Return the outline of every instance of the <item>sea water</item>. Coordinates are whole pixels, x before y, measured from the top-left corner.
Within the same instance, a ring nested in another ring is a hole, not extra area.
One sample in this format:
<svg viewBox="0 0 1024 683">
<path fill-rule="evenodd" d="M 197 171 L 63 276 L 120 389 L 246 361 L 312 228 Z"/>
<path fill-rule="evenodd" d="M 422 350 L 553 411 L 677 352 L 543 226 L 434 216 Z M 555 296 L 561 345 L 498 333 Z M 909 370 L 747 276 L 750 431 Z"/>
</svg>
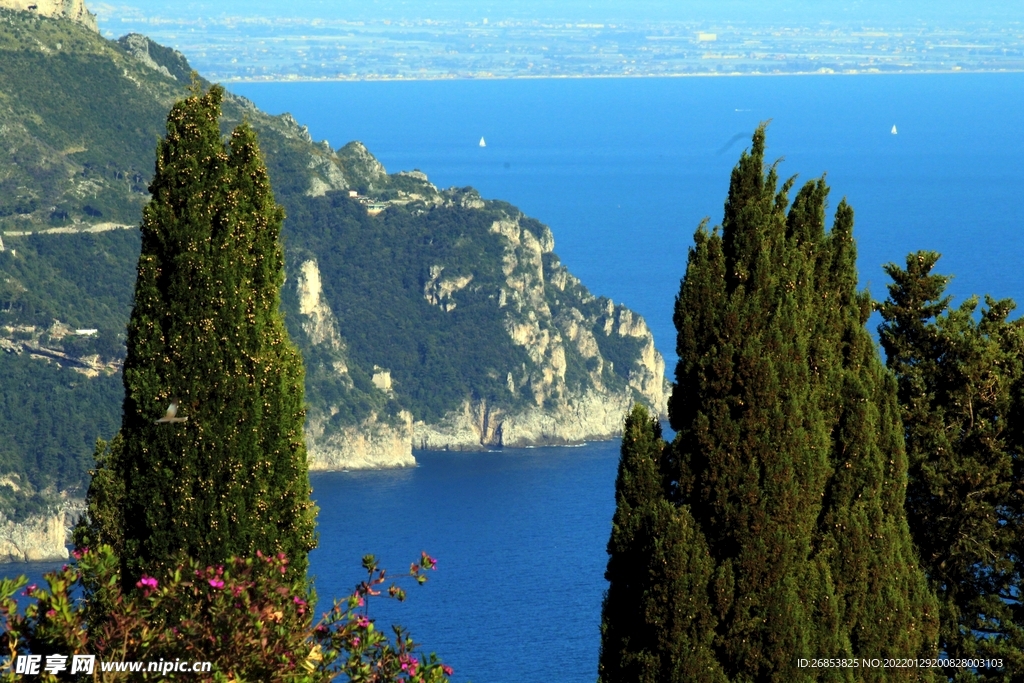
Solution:
<svg viewBox="0 0 1024 683">
<path fill-rule="evenodd" d="M 238 84 L 230 87 L 272 113 L 291 111 L 315 136 L 337 146 L 361 139 L 390 171 L 421 169 L 440 187 L 473 185 L 486 197 L 509 201 L 552 227 L 558 254 L 595 294 L 608 296 L 644 314 L 670 364 L 674 342 L 670 313 L 694 230 L 704 216 L 719 222 L 732 168 L 758 122 L 770 119 L 767 155 L 784 178 L 799 172 L 800 182 L 827 172 L 833 208 L 844 195 L 855 209 L 861 285 L 883 299 L 887 280 L 880 266 L 921 248 L 944 253 L 937 270 L 957 275 L 950 288 L 958 298 L 986 292 L 1024 302 L 1023 178 L 1024 74 L 951 75 L 347 83 Z M 381 626 L 402 623 L 428 651 L 435 651 L 456 669 L 455 680 L 482 683 L 592 681 L 596 678 L 600 614 L 618 447 L 610 441 L 573 448 L 543 448 L 481 453 L 416 452 L 420 468 L 393 471 L 316 474 L 311 477 L 320 512 L 320 546 L 310 557 L 323 609 L 361 580 L 360 557 L 373 552 L 391 572 L 401 572 L 425 550 L 440 560 L 425 587 L 411 586 L 406 604 L 376 598 L 369 607 Z M 35 580 L 53 564 L 5 565 L 0 576 L 28 569 Z"/>
</svg>

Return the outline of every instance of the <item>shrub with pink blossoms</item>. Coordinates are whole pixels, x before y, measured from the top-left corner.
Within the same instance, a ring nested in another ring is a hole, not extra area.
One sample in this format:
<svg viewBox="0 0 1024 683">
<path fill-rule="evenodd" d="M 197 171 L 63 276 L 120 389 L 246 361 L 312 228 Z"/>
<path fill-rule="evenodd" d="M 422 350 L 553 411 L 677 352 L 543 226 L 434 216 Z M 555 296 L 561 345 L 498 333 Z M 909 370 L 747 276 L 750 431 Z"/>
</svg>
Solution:
<svg viewBox="0 0 1024 683">
<path fill-rule="evenodd" d="M 181 680 L 200 681 L 260 680 L 316 683 L 338 679 L 358 683 L 443 683 L 452 671 L 432 654 L 424 657 L 402 627 L 395 627 L 393 640 L 382 634 L 367 613 L 369 598 L 380 595 L 387 576 L 370 555 L 363 560 L 368 578 L 314 625 L 311 607 L 316 597 L 306 583 L 287 583 L 287 558 L 281 555 L 232 560 L 223 566 L 205 567 L 183 561 L 167 577 L 142 576 L 132 591 L 123 591 L 118 560 L 109 546 L 77 552 L 74 564 L 46 576 L 50 590 L 31 585 L 24 593 L 36 600 L 19 615 L 15 595 L 28 580 L 0 580 L 0 646 L 3 654 L 93 654 L 101 661 L 172 661 L 176 659 L 213 662 L 211 674 L 179 674 Z M 97 681 L 172 680 L 175 674 L 98 672 Z M 425 570 L 435 566 L 426 553 L 405 577 L 423 583 Z M 20 681 L 23 677 L 14 673 L 14 657 L 0 662 L 0 681 Z M 392 583 L 387 593 L 403 601 L 405 592 Z M 58 678 L 45 674 L 36 680 L 54 681 Z"/>
</svg>

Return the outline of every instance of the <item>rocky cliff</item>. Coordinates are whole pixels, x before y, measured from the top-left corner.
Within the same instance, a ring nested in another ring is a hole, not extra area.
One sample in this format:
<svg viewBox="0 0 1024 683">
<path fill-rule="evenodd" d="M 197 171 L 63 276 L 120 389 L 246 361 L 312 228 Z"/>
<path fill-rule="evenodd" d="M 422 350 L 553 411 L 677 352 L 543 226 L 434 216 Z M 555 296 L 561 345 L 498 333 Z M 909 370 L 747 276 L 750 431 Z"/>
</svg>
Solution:
<svg viewBox="0 0 1024 683">
<path fill-rule="evenodd" d="M 415 466 L 416 462 L 412 454 L 412 415 L 407 411 L 398 412 L 397 419 L 383 420 L 375 411 L 359 421 L 335 419 L 341 411 L 340 405 L 348 396 L 344 394 L 332 400 L 310 400 L 307 416 L 306 433 L 308 461 L 310 471 L 381 468 Z M 350 393 L 355 387 L 349 371 L 346 346 L 341 336 L 335 316 L 322 296 L 321 276 L 316 260 L 310 259 L 302 262 L 294 279 L 302 337 L 307 344 L 318 352 L 310 370 L 318 383 L 340 385 Z M 384 372 L 373 376 L 379 377 L 377 389 L 384 392 L 390 389 L 390 379 L 384 383 Z M 307 351 L 307 360 L 312 355 Z"/>
<path fill-rule="evenodd" d="M 0 8 L 29 12 L 45 17 L 69 19 L 85 26 L 94 31 L 98 32 L 96 16 L 88 11 L 83 0 L 0 0 Z"/>
<path fill-rule="evenodd" d="M 56 506 L 54 510 L 41 514 L 31 515 L 26 519 L 16 522 L 9 519 L 0 511 L 0 562 L 28 562 L 66 560 L 69 556 L 67 546 L 72 528 L 84 510 L 84 500 L 66 500 Z"/>
<path fill-rule="evenodd" d="M 659 413 L 665 414 L 669 387 L 664 376 L 665 364 L 642 317 L 608 299 L 596 300 L 553 255 L 554 239 L 549 228 L 533 221 L 531 228 L 522 225 L 522 215 L 507 215 L 493 222 L 488 230 L 502 242 L 502 278 L 491 294 L 502 314 L 504 333 L 527 354 L 531 362 L 508 369 L 505 378 L 510 399 L 521 399 L 508 408 L 471 398 L 433 424 L 418 420 L 414 426 L 414 445 L 426 449 L 475 449 L 498 446 L 516 447 L 574 443 L 608 438 L 620 432 L 624 415 L 636 400 L 647 404 Z M 449 313 L 457 307 L 458 293 L 473 282 L 473 274 L 445 278 L 445 265 L 433 264 L 423 293 L 426 301 Z M 609 382 L 609 377 L 616 378 L 614 363 L 603 356 L 598 338 L 637 341 L 641 350 L 631 358 L 622 383 Z M 566 379 L 572 356 L 582 361 L 587 373 L 574 385 Z M 484 209 L 485 202 L 469 202 L 471 208 Z"/>
<path fill-rule="evenodd" d="M 350 392 L 355 385 L 351 368 L 364 367 L 368 402 L 377 399 L 374 410 L 357 425 L 334 419 L 341 406 L 311 397 L 309 438 L 312 467 L 352 467 L 411 462 L 411 448 L 467 450 L 575 443 L 618 435 L 624 415 L 637 400 L 664 415 L 669 387 L 663 360 L 643 319 L 623 306 L 593 295 L 558 261 L 551 230 L 507 204 L 484 200 L 471 189 L 438 190 L 419 171 L 388 176 L 363 146 L 352 143 L 362 167 L 373 169 L 372 183 L 401 180 L 401 189 L 393 188 L 380 218 L 369 218 L 356 197 L 324 195 L 315 200 L 313 222 L 325 225 L 324 241 L 302 241 L 311 257 L 295 262 L 294 297 L 302 321 L 295 334 L 319 385 L 332 382 Z M 448 391 L 431 377 L 466 388 L 444 400 L 416 398 Z M 366 188 L 372 180 L 351 171 L 357 164 L 345 164 L 356 185 Z M 340 327 L 332 308 L 349 311 L 349 322 Z M 419 331 L 396 336 L 395 325 Z M 367 272 L 366 278 L 352 278 L 353 267 Z M 344 335 L 354 333 L 355 346 L 350 349 Z M 392 326 L 378 324 L 381 317 L 396 319 Z M 395 243 L 425 245 L 398 250 Z M 323 274 L 318 258 L 328 266 Z"/>
</svg>

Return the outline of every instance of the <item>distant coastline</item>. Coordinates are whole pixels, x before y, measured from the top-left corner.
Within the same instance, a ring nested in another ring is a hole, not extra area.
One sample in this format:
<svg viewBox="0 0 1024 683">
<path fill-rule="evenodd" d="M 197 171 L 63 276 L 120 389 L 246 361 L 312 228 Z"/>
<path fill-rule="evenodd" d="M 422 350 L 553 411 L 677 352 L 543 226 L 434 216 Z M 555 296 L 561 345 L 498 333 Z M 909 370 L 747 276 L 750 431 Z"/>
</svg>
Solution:
<svg viewBox="0 0 1024 683">
<path fill-rule="evenodd" d="M 224 78 L 217 81 L 224 84 L 243 83 L 283 83 L 396 82 L 459 81 L 531 80 L 583 80 L 700 78 L 768 77 L 813 76 L 821 77 L 832 76 L 926 75 L 995 74 L 1024 73 L 1024 67 L 1012 69 L 1004 69 L 896 70 L 799 71 L 789 72 L 742 72 L 720 73 L 712 72 L 661 74 L 585 74 L 531 75 L 462 75 L 440 76 L 379 76 L 333 77 L 270 76 L 263 78 L 242 77 Z"/>
</svg>

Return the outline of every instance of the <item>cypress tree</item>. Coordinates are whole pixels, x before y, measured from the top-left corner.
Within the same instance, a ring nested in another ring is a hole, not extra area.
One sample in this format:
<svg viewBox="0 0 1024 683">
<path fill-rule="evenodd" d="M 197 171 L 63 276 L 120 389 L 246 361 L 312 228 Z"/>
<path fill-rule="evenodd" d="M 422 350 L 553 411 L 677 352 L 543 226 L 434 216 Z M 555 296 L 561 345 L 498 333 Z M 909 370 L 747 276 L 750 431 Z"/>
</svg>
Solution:
<svg viewBox="0 0 1024 683">
<path fill-rule="evenodd" d="M 726 680 L 711 651 L 715 622 L 706 601 L 711 559 L 696 530 L 688 508 L 676 508 L 667 499 L 661 457 L 664 444 L 659 423 L 640 404 L 626 417 L 616 488 L 616 509 L 608 548 L 609 560 L 605 578 L 611 583 L 603 604 L 599 683 L 695 683 Z"/>
<path fill-rule="evenodd" d="M 885 322 L 878 328 L 889 366 L 896 375 L 909 461 L 907 515 L 927 574 L 940 602 L 940 649 L 951 658 L 1002 658 L 1004 670 L 984 667 L 974 672 L 948 670 L 946 674 L 959 680 L 1019 680 L 1024 674 L 1024 610 L 1018 590 L 1022 583 L 1021 545 L 1024 538 L 1024 495 L 1019 484 L 1022 479 L 1022 385 L 1024 381 L 1024 322 L 1006 320 L 1015 303 L 986 298 L 986 307 L 977 316 L 978 298 L 971 298 L 954 310 L 944 292 L 950 277 L 931 273 L 940 255 L 924 251 L 908 254 L 905 270 L 891 263 L 885 267 L 892 280 L 888 300 L 878 307 Z"/>
<path fill-rule="evenodd" d="M 223 90 L 218 85 L 202 94 L 195 85 L 191 96 L 175 105 L 168 115 L 166 137 L 159 143 L 151 202 L 145 207 L 134 305 L 128 329 L 121 453 L 117 460 L 124 485 L 124 557 L 126 581 L 162 566 L 181 553 L 208 563 L 224 562 L 229 556 L 285 552 L 295 578 L 305 576 L 308 551 L 314 547 L 315 507 L 311 504 L 303 431 L 303 371 L 301 359 L 287 336 L 279 308 L 279 289 L 283 282 L 283 255 L 279 237 L 284 212 L 275 202 L 253 130 L 243 122 L 224 144 L 218 124 Z M 184 422 L 156 423 L 174 401 Z"/>
<path fill-rule="evenodd" d="M 730 680 L 890 680 L 928 678 L 927 670 L 801 670 L 798 659 L 819 657 L 910 657 L 934 654 L 935 603 L 916 561 L 903 509 L 907 472 L 893 382 L 883 368 L 864 325 L 871 308 L 869 296 L 857 293 L 851 209 L 841 202 L 831 231 L 824 230 L 827 186 L 822 178 L 805 184 L 789 207 L 792 179 L 779 185 L 776 167 L 763 167 L 765 128 L 760 126 L 732 174 L 721 230 L 699 226 L 675 308 L 678 362 L 669 418 L 677 434 L 667 459 L 672 501 L 692 511 L 698 542 L 706 544 L 712 563 L 706 600 L 715 618 L 714 655 Z"/>
</svg>

